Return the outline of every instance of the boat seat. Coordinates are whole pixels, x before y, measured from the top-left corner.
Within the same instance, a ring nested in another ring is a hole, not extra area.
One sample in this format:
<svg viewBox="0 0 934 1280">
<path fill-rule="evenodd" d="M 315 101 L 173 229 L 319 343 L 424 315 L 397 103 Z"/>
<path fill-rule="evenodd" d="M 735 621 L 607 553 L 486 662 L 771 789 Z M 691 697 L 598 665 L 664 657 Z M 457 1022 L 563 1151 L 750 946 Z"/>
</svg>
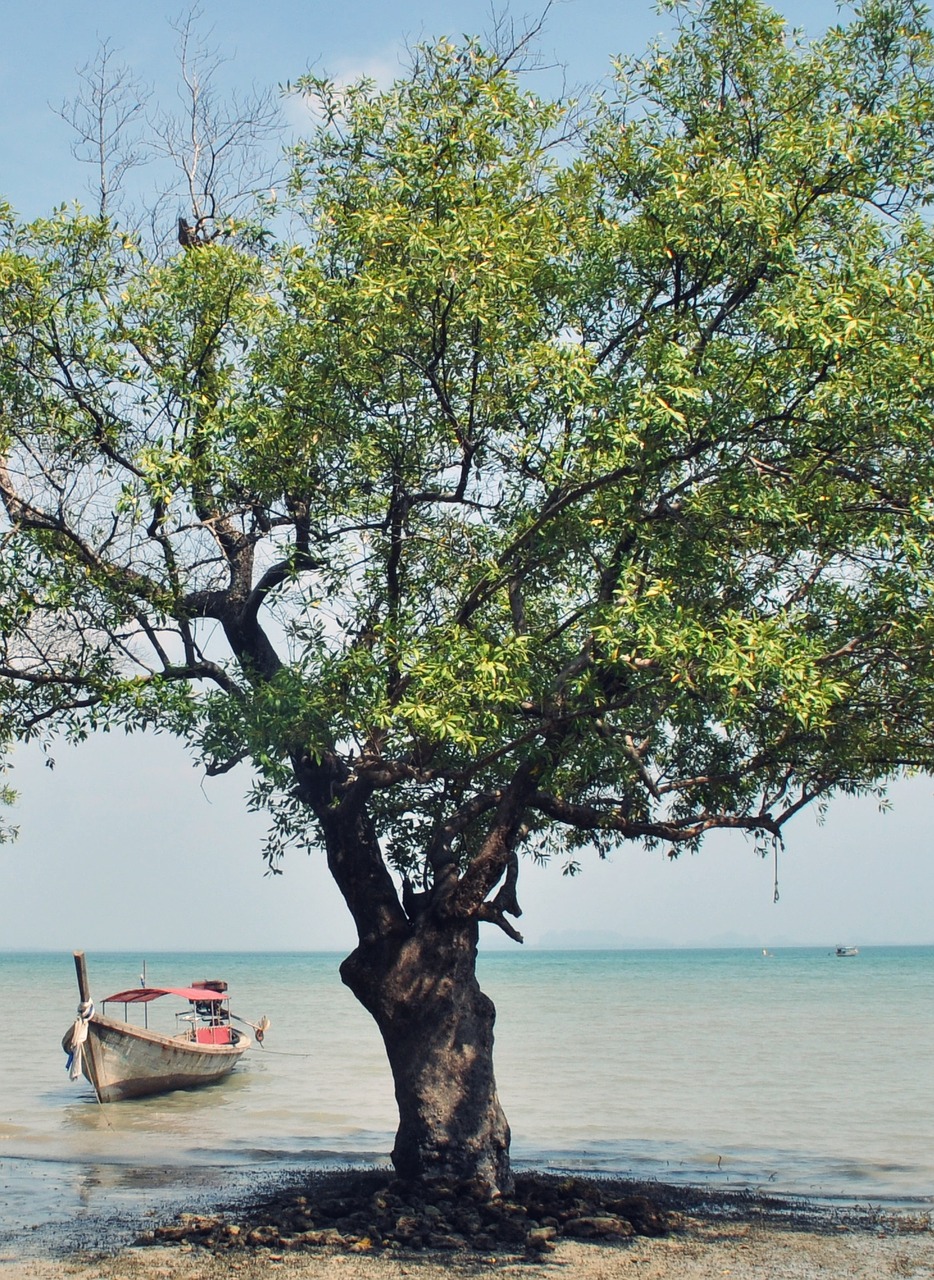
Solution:
<svg viewBox="0 0 934 1280">
<path fill-rule="evenodd" d="M 196 1042 L 202 1044 L 230 1045 L 232 1041 L 231 1029 L 229 1025 L 220 1025 L 218 1026 L 201 1027 L 196 1029 Z"/>
</svg>

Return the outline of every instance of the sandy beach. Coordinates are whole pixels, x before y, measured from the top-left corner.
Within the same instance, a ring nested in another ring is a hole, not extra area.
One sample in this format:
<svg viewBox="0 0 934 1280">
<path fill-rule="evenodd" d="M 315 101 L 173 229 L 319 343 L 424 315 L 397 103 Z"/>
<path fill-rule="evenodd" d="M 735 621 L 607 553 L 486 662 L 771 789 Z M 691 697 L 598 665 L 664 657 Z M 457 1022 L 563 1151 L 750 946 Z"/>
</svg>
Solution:
<svg viewBox="0 0 934 1280">
<path fill-rule="evenodd" d="M 217 1256 L 189 1245 L 124 1249 L 112 1255 L 84 1254 L 65 1259 L 34 1259 L 0 1262 L 2 1280 L 175 1280 L 220 1280 L 233 1274 L 241 1280 L 266 1280 L 279 1275 L 285 1280 L 398 1280 L 440 1280 L 444 1277 L 478 1278 L 493 1275 L 528 1280 L 688 1280 L 856 1280 L 930 1280 L 934 1275 L 934 1234 L 930 1231 L 847 1229 L 831 1232 L 746 1224 L 715 1225 L 692 1220 L 684 1232 L 664 1239 L 640 1239 L 619 1245 L 561 1241 L 546 1258 L 448 1256 L 440 1254 L 395 1256 L 340 1253 L 325 1249 L 297 1256 L 264 1252 L 242 1257 Z"/>
<path fill-rule="evenodd" d="M 273 1196 L 251 1197 L 210 1217 L 188 1213 L 166 1222 L 125 1223 L 117 1238 L 102 1223 L 101 1248 L 77 1250 L 47 1238 L 37 1245 L 25 1239 L 22 1252 L 9 1240 L 0 1253 L 0 1280 L 218 1280 L 235 1274 L 239 1280 L 335 1280 L 442 1280 L 442 1276 L 473 1280 L 492 1275 L 527 1280 L 702 1280 L 872 1280 L 934 1280 L 934 1218 L 930 1212 L 881 1212 L 868 1206 L 845 1208 L 742 1194 L 708 1201 L 701 1191 L 656 1185 L 646 1229 L 665 1223 L 664 1234 L 637 1234 L 613 1240 L 567 1238 L 568 1222 L 544 1244 L 507 1247 L 498 1239 L 489 1251 L 472 1248 L 408 1248 L 391 1239 L 375 1244 L 368 1238 L 339 1237 L 341 1244 L 312 1246 L 284 1233 L 298 1196 L 304 1205 L 314 1196 L 316 1213 L 335 1192 L 346 1196 L 349 1184 L 337 1174 L 284 1184 Z M 576 1181 L 571 1192 L 636 1196 L 628 1203 L 646 1205 L 644 1184 Z M 249 1244 L 257 1222 L 269 1223 L 276 1214 L 284 1234 L 272 1245 Z M 538 1193 L 568 1188 L 548 1178 L 535 1183 Z"/>
</svg>

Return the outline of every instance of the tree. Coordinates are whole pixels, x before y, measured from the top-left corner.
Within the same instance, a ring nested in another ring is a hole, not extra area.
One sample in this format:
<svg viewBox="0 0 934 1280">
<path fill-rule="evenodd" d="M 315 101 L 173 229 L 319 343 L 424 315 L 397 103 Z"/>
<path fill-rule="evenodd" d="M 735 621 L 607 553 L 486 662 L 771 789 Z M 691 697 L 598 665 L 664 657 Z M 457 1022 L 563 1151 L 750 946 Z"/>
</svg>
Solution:
<svg viewBox="0 0 934 1280">
<path fill-rule="evenodd" d="M 138 129 L 151 92 L 134 78 L 129 68 L 115 63 L 115 53 L 108 39 L 100 43 L 96 57 L 78 72 L 80 88 L 75 97 L 63 104 L 59 113 L 71 127 L 74 135 L 72 154 L 78 159 L 93 166 L 95 177 L 90 187 L 101 219 L 107 217 L 129 171 L 145 162 L 146 156 L 138 136 Z"/>
<path fill-rule="evenodd" d="M 934 764 L 932 736 L 932 236 L 923 216 L 932 182 L 932 41 L 922 10 L 908 0 L 868 0 L 848 24 L 807 45 L 756 0 L 710 0 L 680 17 L 672 43 L 618 69 L 614 86 L 570 129 L 564 107 L 533 96 L 504 58 L 473 43 L 419 49 L 409 75 L 387 91 L 304 79 L 323 126 L 293 154 L 291 240 L 260 228 L 150 257 L 110 223 L 67 211 L 23 228 L 6 216 L 0 331 L 5 555 L 0 570 L 0 701 L 5 735 L 22 740 L 59 731 L 79 740 L 99 726 L 151 727 L 180 736 L 215 774 L 247 761 L 255 773 L 251 802 L 272 814 L 271 865 L 290 841 L 322 849 L 360 939 L 340 974 L 379 1025 L 393 1074 L 401 1119 L 392 1158 L 403 1176 L 474 1180 L 490 1192 L 509 1186 L 509 1132 L 492 1076 L 493 1008 L 474 975 L 480 924 L 517 934 L 519 855 L 561 856 L 573 872 L 585 847 L 603 854 L 625 842 L 694 851 L 710 829 L 735 829 L 768 846 L 802 808 Z"/>
</svg>

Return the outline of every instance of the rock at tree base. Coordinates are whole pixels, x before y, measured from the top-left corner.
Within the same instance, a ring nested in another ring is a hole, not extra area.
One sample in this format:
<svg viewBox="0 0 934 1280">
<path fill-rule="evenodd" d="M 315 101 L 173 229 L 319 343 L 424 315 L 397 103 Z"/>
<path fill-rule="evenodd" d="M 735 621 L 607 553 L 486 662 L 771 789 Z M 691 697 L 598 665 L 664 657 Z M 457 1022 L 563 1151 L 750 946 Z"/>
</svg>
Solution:
<svg viewBox="0 0 934 1280">
<path fill-rule="evenodd" d="M 405 1182 L 380 1171 L 318 1175 L 309 1181 L 284 1186 L 223 1215 L 202 1216 L 182 1213 L 176 1223 L 157 1227 L 138 1242 L 157 1244 L 182 1241 L 218 1252 L 247 1249 L 306 1250 L 321 1247 L 354 1250 L 427 1250 L 493 1253 L 548 1253 L 560 1237 L 617 1243 L 635 1235 L 661 1236 L 679 1228 L 681 1216 L 641 1194 L 622 1195 L 619 1181 L 518 1174 L 513 1195 L 487 1201 L 468 1189 Z"/>
</svg>

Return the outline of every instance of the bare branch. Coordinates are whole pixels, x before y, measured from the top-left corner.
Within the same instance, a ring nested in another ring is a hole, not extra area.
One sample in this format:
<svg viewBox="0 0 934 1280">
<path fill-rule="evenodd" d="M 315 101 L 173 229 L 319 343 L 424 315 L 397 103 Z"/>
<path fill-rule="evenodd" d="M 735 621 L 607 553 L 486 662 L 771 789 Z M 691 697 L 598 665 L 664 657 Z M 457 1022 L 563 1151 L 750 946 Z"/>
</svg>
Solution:
<svg viewBox="0 0 934 1280">
<path fill-rule="evenodd" d="M 283 134 L 283 123 L 277 97 L 269 90 L 254 90 L 244 96 L 233 93 L 222 96 L 218 88 L 219 73 L 226 60 L 211 42 L 211 29 L 202 32 L 203 10 L 195 6 L 174 27 L 178 37 L 177 51 L 179 66 L 178 112 L 162 112 L 152 122 L 157 152 L 170 162 L 178 177 L 164 192 L 158 204 L 163 210 L 173 202 L 182 202 L 190 219 L 178 211 L 172 219 L 182 243 L 205 243 L 217 238 L 229 220 L 254 204 L 257 194 L 273 185 L 279 173 L 279 158 L 274 144 Z"/>
<path fill-rule="evenodd" d="M 148 162 L 150 152 L 142 141 L 140 132 L 151 91 L 125 64 L 117 63 L 110 39 L 100 41 L 97 56 L 77 71 L 80 86 L 73 97 L 64 101 L 56 112 L 71 127 L 75 136 L 70 149 L 77 160 L 95 167 L 95 178 L 89 186 L 96 198 L 100 218 L 108 216 L 130 170 Z"/>
</svg>

